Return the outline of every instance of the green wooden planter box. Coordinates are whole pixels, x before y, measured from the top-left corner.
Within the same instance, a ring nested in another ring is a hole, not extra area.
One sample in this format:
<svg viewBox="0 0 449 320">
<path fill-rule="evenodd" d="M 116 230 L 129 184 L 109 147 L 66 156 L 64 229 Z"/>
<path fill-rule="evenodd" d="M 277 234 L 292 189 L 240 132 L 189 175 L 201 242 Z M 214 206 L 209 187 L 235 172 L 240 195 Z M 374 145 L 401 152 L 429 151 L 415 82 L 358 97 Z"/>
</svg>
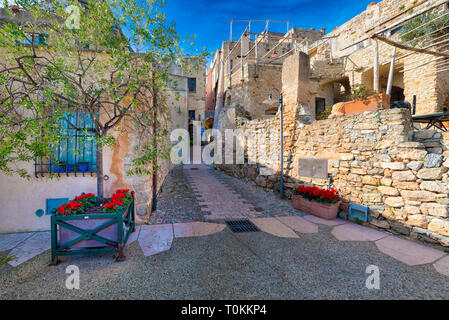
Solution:
<svg viewBox="0 0 449 320">
<path fill-rule="evenodd" d="M 134 199 L 128 206 L 118 213 L 99 213 L 65 216 L 53 214 L 51 217 L 51 246 L 52 264 L 58 264 L 58 256 L 64 256 L 88 254 L 94 254 L 115 253 L 116 262 L 125 260 L 124 249 L 131 234 L 135 229 L 135 220 Z"/>
</svg>

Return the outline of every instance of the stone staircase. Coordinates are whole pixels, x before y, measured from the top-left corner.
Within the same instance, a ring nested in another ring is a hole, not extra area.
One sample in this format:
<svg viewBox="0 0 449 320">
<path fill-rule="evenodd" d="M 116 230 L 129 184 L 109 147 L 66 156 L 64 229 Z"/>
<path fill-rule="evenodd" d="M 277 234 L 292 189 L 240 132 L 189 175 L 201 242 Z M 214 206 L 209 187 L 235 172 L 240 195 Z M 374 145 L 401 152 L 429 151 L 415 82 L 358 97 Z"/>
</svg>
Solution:
<svg viewBox="0 0 449 320">
<path fill-rule="evenodd" d="M 426 150 L 430 153 L 442 155 L 444 151 L 447 151 L 447 147 L 444 146 L 449 144 L 443 142 L 443 136 L 441 132 L 436 130 L 420 130 L 413 133 L 413 141 L 417 142 L 422 143 Z"/>
</svg>

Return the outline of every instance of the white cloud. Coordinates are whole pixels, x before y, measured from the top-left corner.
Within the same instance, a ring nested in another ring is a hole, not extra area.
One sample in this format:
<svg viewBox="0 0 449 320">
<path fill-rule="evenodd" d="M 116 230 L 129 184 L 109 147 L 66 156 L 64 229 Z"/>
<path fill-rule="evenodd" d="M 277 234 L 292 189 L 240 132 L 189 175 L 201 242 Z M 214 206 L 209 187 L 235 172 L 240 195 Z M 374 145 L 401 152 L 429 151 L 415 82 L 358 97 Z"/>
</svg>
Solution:
<svg viewBox="0 0 449 320">
<path fill-rule="evenodd" d="M 8 6 L 17 4 L 15 2 L 15 0 L 7 0 L 8 4 Z M 0 7 L 4 7 L 5 0 L 0 0 Z"/>
</svg>

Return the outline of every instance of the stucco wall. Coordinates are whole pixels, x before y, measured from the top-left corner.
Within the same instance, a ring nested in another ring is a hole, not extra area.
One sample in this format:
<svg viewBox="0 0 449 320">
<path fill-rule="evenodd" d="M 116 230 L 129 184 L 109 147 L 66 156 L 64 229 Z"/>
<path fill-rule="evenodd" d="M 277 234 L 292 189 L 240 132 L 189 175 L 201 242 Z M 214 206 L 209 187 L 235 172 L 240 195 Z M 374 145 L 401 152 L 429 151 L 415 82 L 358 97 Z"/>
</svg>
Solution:
<svg viewBox="0 0 449 320">
<path fill-rule="evenodd" d="M 71 199 L 82 193 L 97 193 L 96 182 L 96 175 L 85 174 L 84 178 L 81 173 L 77 173 L 76 178 L 73 173 L 63 174 L 58 178 L 51 179 L 46 176 L 34 176 L 34 163 L 25 163 L 19 166 L 25 168 L 33 176 L 28 180 L 15 176 L 7 176 L 0 174 L 0 219 L 0 233 L 36 231 L 50 230 L 50 215 L 37 216 L 36 211 L 40 209 L 46 210 L 46 199 L 67 198 Z M 122 129 L 120 133 L 116 130 L 112 133 L 116 140 L 113 147 L 104 147 L 103 158 L 104 175 L 108 177 L 104 182 L 105 197 L 111 197 L 113 192 L 117 189 L 128 188 L 136 191 L 136 213 L 141 216 L 147 215 L 151 212 L 152 192 L 152 176 L 145 175 L 141 176 L 128 176 L 127 173 L 134 155 L 134 146 L 138 144 L 140 138 L 135 133 L 129 120 L 125 119 L 121 124 Z M 171 168 L 171 164 L 167 160 L 159 159 L 160 168 L 158 172 L 158 190 Z M 168 117 L 163 119 L 168 122 Z"/>
<path fill-rule="evenodd" d="M 206 103 L 205 99 L 206 87 L 205 88 L 206 83 L 206 79 L 205 74 L 203 69 L 193 72 L 187 76 L 196 78 L 196 92 L 188 92 L 188 110 L 194 110 L 196 115 L 196 120 L 201 122 L 204 126 L 205 118 L 205 109 Z"/>
</svg>

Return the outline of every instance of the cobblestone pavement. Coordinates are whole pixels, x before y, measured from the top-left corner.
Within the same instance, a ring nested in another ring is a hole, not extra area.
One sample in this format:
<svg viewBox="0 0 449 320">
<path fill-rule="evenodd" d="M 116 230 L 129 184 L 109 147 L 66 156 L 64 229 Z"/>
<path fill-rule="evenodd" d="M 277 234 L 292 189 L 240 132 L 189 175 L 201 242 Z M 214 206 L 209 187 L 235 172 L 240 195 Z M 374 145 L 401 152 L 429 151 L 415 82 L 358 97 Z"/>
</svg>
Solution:
<svg viewBox="0 0 449 320">
<path fill-rule="evenodd" d="M 178 165 L 168 176 L 158 197 L 158 210 L 150 217 L 150 224 L 160 224 L 199 221 L 221 221 L 227 219 L 304 215 L 292 207 L 290 201 L 282 200 L 272 192 L 266 192 L 249 181 L 242 181 L 236 178 L 228 176 L 205 165 Z"/>
<path fill-rule="evenodd" d="M 194 191 L 196 197 L 202 206 L 202 210 L 209 214 L 204 217 L 208 221 L 217 221 L 231 219 L 254 218 L 263 216 L 255 210 L 254 206 L 246 201 L 230 186 L 224 182 L 219 180 L 215 175 L 211 174 L 213 170 L 207 166 L 202 165 L 194 166 L 187 166 L 186 171 L 189 183 Z"/>
<path fill-rule="evenodd" d="M 150 218 L 150 224 L 160 224 L 186 222 L 199 221 L 205 221 L 204 216 L 207 212 L 202 211 L 195 195 L 186 177 L 186 169 L 184 169 L 182 165 L 177 165 L 167 177 L 158 196 L 158 209 Z"/>
<path fill-rule="evenodd" d="M 248 181 L 243 180 L 233 177 L 227 175 L 221 171 L 211 170 L 211 174 L 217 178 L 221 182 L 227 185 L 244 199 L 255 207 L 255 211 L 261 212 L 264 216 L 271 217 L 284 216 L 299 215 L 303 216 L 305 213 L 300 212 L 292 207 L 291 201 L 287 200 L 281 200 L 278 193 L 277 195 L 273 192 L 269 192 L 265 191 L 259 187 L 252 181 L 248 180 Z"/>
</svg>

